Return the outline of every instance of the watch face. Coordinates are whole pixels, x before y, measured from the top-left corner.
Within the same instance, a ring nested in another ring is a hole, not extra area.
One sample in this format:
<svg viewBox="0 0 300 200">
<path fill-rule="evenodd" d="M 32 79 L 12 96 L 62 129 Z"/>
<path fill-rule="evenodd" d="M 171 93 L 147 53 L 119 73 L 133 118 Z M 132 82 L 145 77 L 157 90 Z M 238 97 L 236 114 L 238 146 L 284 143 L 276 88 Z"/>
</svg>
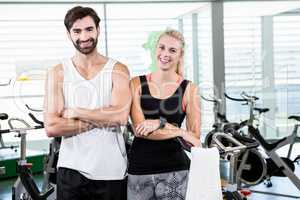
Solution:
<svg viewBox="0 0 300 200">
<path fill-rule="evenodd" d="M 161 117 L 160 118 L 160 128 L 164 128 L 167 121 L 165 118 Z"/>
</svg>

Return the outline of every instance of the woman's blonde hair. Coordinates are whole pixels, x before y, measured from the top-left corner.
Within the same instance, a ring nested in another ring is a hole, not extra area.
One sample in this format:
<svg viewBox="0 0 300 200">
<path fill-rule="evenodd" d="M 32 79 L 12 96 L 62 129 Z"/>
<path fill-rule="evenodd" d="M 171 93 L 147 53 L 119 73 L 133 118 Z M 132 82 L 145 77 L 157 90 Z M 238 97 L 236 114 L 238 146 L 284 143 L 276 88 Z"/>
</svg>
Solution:
<svg viewBox="0 0 300 200">
<path fill-rule="evenodd" d="M 182 46 L 181 47 L 181 54 L 182 58 L 180 62 L 177 65 L 176 73 L 181 76 L 183 76 L 183 60 L 184 52 L 185 42 L 184 37 L 182 33 L 174 29 L 168 29 L 161 33 L 161 34 L 158 39 L 158 41 L 159 41 L 161 37 L 166 35 L 174 38 L 181 42 Z"/>
</svg>

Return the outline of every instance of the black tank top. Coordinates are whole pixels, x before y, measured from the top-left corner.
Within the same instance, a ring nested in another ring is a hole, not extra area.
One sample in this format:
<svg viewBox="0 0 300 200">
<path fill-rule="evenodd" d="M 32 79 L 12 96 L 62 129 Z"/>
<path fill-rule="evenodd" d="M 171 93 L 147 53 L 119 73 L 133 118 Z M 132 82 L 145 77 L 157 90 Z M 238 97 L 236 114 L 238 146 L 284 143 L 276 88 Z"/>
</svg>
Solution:
<svg viewBox="0 0 300 200">
<path fill-rule="evenodd" d="M 129 155 L 129 164 L 128 173 L 134 175 L 140 175 L 162 173 L 189 169 L 190 161 L 189 159 L 183 150 L 180 144 L 175 138 L 164 140 L 160 140 L 158 141 L 135 137 L 133 141 Z M 145 119 L 159 119 L 160 116 L 164 117 L 170 123 L 180 127 L 185 117 L 185 113 L 182 108 L 182 101 L 184 93 L 188 84 L 188 80 L 183 80 L 180 85 L 172 96 L 166 99 L 159 99 L 151 96 L 147 80 L 145 76 L 140 76 L 141 90 L 141 106 Z"/>
</svg>

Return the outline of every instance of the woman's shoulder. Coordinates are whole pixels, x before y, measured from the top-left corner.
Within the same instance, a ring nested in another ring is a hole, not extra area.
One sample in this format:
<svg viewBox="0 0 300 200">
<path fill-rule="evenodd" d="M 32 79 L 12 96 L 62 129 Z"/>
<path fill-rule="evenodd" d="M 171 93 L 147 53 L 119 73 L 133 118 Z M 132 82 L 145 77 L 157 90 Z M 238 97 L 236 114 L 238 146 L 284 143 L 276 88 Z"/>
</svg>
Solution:
<svg viewBox="0 0 300 200">
<path fill-rule="evenodd" d="M 131 86 L 134 86 L 135 88 L 140 86 L 141 84 L 141 77 L 145 76 L 147 75 L 141 75 L 133 77 L 130 81 Z"/>
<path fill-rule="evenodd" d="M 198 86 L 194 83 L 192 83 L 194 82 L 188 79 L 184 78 L 182 80 L 182 84 L 185 84 L 187 88 L 194 88 Z"/>
<path fill-rule="evenodd" d="M 196 84 L 190 80 L 186 79 L 183 80 L 186 81 L 186 88 L 185 97 L 186 95 L 189 96 L 192 94 L 197 93 L 199 92 L 199 88 L 197 84 Z"/>
<path fill-rule="evenodd" d="M 142 76 L 137 76 L 133 77 L 130 81 L 132 83 L 138 83 L 140 81 L 140 77 Z"/>
<path fill-rule="evenodd" d="M 136 76 L 131 79 L 131 82 L 135 84 L 139 84 L 142 78 L 148 79 L 146 78 L 150 75 L 148 74 L 143 74 L 145 75 L 140 75 Z"/>
</svg>

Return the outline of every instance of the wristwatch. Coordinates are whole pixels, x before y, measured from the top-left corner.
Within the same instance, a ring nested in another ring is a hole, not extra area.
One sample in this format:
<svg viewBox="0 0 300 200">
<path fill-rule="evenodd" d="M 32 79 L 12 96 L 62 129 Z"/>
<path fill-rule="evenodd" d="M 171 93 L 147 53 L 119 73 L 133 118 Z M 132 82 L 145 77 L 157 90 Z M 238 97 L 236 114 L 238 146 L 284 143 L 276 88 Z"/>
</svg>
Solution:
<svg viewBox="0 0 300 200">
<path fill-rule="evenodd" d="M 158 129 L 163 129 L 165 126 L 167 122 L 167 120 L 163 117 L 161 117 L 159 118 L 160 122 Z"/>
</svg>

